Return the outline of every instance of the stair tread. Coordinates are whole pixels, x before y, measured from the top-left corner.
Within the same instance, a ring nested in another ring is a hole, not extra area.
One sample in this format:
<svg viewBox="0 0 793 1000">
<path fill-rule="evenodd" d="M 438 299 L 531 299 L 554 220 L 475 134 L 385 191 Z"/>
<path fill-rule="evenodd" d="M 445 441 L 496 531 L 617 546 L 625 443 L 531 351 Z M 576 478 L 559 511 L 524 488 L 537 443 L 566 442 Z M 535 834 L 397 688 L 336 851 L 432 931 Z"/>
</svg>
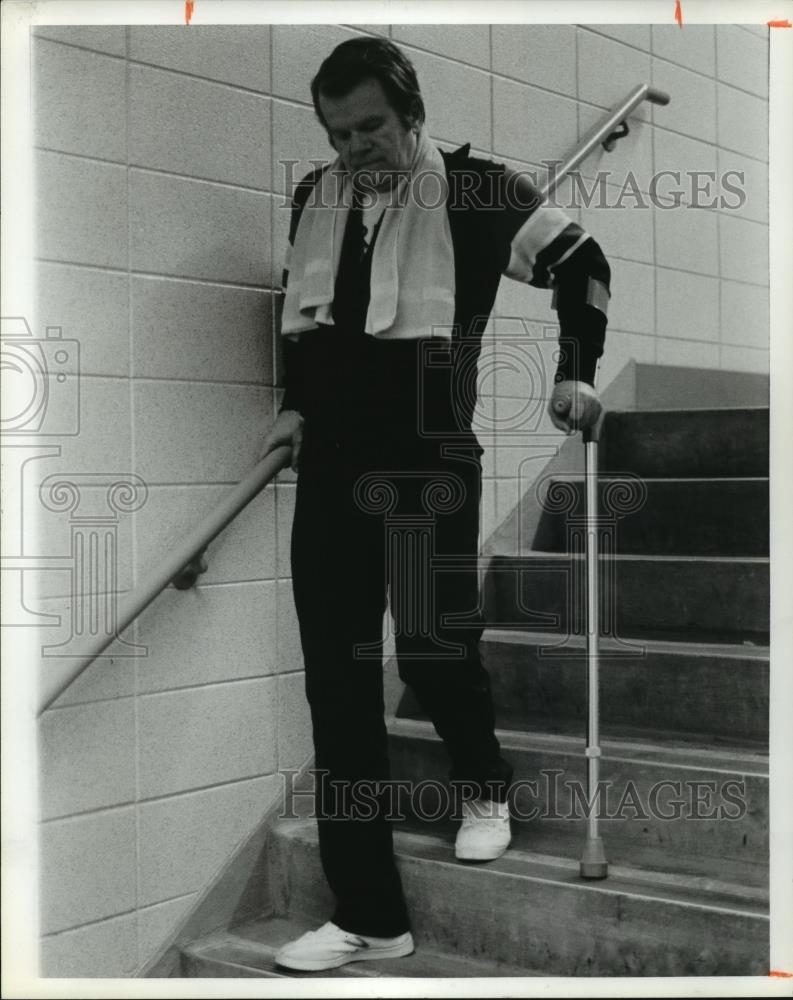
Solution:
<svg viewBox="0 0 793 1000">
<path fill-rule="evenodd" d="M 610 832 L 608 822 L 603 822 L 600 827 L 611 872 L 629 873 L 632 880 L 673 886 L 682 885 L 741 901 L 745 900 L 768 906 L 768 865 L 761 863 L 685 854 L 679 851 L 670 851 L 668 847 L 633 843 Z M 513 817 L 513 849 L 555 865 L 562 861 L 577 867 L 583 847 L 581 830 L 545 829 L 541 823 L 523 822 Z M 452 848 L 458 824 L 452 817 L 431 821 L 409 816 L 400 827 L 404 830 L 439 837 Z"/>
<path fill-rule="evenodd" d="M 714 748 L 711 744 L 698 746 L 677 738 L 662 746 L 651 739 L 609 737 L 601 740 L 602 760 L 617 759 L 695 769 L 725 771 L 764 778 L 768 777 L 769 758 L 767 752 L 745 748 Z M 539 732 L 524 732 L 498 727 L 495 732 L 502 748 L 516 750 L 541 749 L 578 757 L 582 756 L 585 741 L 582 735 Z M 391 734 L 440 742 L 440 738 L 429 720 L 394 717 L 388 721 L 388 729 Z"/>
<path fill-rule="evenodd" d="M 643 638 L 640 647 L 636 652 L 636 658 L 643 657 L 644 647 L 650 652 L 769 660 L 771 648 L 766 644 L 757 644 L 752 642 L 738 643 L 732 641 L 718 642 L 683 640 L 677 641 L 667 638 Z M 574 648 L 586 649 L 586 636 L 577 634 L 562 636 L 558 633 L 512 629 L 486 628 L 482 636 L 481 643 L 499 643 L 532 646 L 538 645 L 557 646 L 562 642 Z M 598 643 L 601 653 L 620 652 L 626 660 L 627 642 L 625 638 L 617 639 L 607 636 L 599 636 Z"/>
<path fill-rule="evenodd" d="M 607 880 L 583 880 L 579 874 L 578 861 L 574 858 L 510 848 L 501 858 L 482 864 L 456 861 L 450 845 L 436 829 L 429 833 L 406 830 L 398 826 L 394 831 L 394 848 L 396 856 L 420 863 L 458 867 L 484 880 L 503 879 L 526 883 L 526 892 L 532 882 L 544 882 L 582 892 L 597 892 L 650 899 L 662 905 L 694 907 L 707 911 L 722 911 L 760 920 L 768 920 L 768 905 L 765 892 L 755 887 L 700 876 L 658 871 L 611 863 Z M 273 829 L 276 836 L 285 837 L 313 846 L 317 845 L 316 823 L 311 819 L 280 820 Z"/>
<path fill-rule="evenodd" d="M 299 972 L 276 966 L 274 960 L 275 953 L 284 944 L 310 930 L 316 929 L 317 924 L 300 918 L 271 916 L 209 935 L 187 946 L 183 951 L 191 957 L 222 964 L 261 975 L 283 978 L 324 977 L 356 977 L 379 978 L 386 977 L 467 978 L 501 976 L 542 976 L 541 972 L 471 959 L 427 948 L 417 939 L 415 953 L 401 958 L 354 962 L 338 968 L 316 972 Z"/>
<path fill-rule="evenodd" d="M 703 555 L 631 553 L 609 552 L 599 552 L 599 559 L 621 562 L 639 562 L 643 561 L 692 564 L 700 563 L 708 565 L 733 564 L 770 565 L 770 556 L 725 556 Z M 582 560 L 586 558 L 585 553 L 573 553 L 534 549 L 524 549 L 507 555 L 498 554 L 483 557 L 487 564 L 493 559 L 518 561 L 530 559 L 565 562 L 573 559 Z"/>
</svg>

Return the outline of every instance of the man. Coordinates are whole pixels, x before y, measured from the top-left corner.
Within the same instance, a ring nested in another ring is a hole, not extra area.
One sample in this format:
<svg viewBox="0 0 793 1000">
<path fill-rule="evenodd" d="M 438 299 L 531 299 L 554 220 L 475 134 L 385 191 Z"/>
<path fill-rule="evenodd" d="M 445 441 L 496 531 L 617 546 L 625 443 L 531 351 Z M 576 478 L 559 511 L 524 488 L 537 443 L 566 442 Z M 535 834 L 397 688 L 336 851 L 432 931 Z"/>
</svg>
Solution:
<svg viewBox="0 0 793 1000">
<path fill-rule="evenodd" d="M 476 358 L 502 273 L 538 287 L 554 288 L 564 350 L 548 411 L 556 427 L 567 432 L 591 419 L 599 405 L 592 385 L 605 334 L 610 270 L 597 244 L 558 209 L 545 205 L 528 179 L 490 161 L 471 158 L 467 148 L 441 154 L 424 129 L 424 107 L 414 69 L 402 52 L 388 40 L 363 37 L 344 42 L 324 61 L 312 83 L 314 107 L 338 156 L 329 169 L 315 171 L 299 184 L 294 197 L 282 325 L 287 372 L 284 402 L 262 452 L 288 444 L 298 477 L 291 549 L 293 586 L 303 651 L 316 757 L 316 802 L 321 860 L 337 904 L 331 921 L 282 948 L 275 961 L 289 969 L 322 970 L 356 960 L 408 955 L 414 949 L 388 821 L 388 762 L 382 686 L 382 624 L 389 594 L 399 672 L 437 728 L 452 761 L 451 778 L 468 792 L 454 851 L 458 859 L 484 861 L 503 855 L 510 841 L 507 795 L 512 773 L 496 742 L 489 680 L 477 650 L 482 631 L 477 569 L 482 450 L 471 427 L 476 398 Z M 356 809 L 363 789 L 368 808 Z"/>
</svg>

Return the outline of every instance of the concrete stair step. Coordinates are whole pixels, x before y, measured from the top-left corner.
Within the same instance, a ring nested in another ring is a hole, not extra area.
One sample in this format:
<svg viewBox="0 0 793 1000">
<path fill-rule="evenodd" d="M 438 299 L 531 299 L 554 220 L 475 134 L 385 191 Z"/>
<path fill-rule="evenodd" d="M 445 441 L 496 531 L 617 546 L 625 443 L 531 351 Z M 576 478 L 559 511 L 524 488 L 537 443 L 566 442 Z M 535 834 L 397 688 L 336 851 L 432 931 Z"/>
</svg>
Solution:
<svg viewBox="0 0 793 1000">
<path fill-rule="evenodd" d="M 770 587 L 768 558 L 751 557 L 737 558 L 601 554 L 599 564 L 601 634 L 688 641 L 768 644 Z M 531 551 L 513 556 L 497 555 L 482 558 L 484 574 L 483 590 L 485 626 L 492 628 L 517 628 L 546 632 L 585 633 L 586 566 L 583 554 L 572 555 Z"/>
<path fill-rule="evenodd" d="M 302 917 L 291 918 L 272 916 L 207 936 L 184 949 L 182 959 L 183 973 L 191 978 L 352 978 L 416 977 L 433 978 L 481 978 L 497 976 L 531 976 L 543 974 L 504 964 L 473 960 L 463 955 L 451 954 L 420 945 L 412 955 L 401 958 L 350 963 L 339 968 L 316 973 L 302 973 L 275 966 L 275 954 L 282 945 L 317 927 L 319 922 Z"/>
<path fill-rule="evenodd" d="M 628 843 L 706 859 L 704 871 L 713 856 L 753 866 L 768 864 L 768 759 L 766 754 L 728 751 L 671 743 L 661 745 L 646 741 L 603 739 L 600 775 L 603 835 L 615 846 Z M 586 773 L 583 737 L 499 729 L 496 733 L 504 756 L 514 767 L 511 797 L 513 817 L 525 823 L 528 836 L 538 830 L 583 835 L 585 825 Z M 396 718 L 389 721 L 389 751 L 392 780 L 406 783 L 402 810 L 406 815 L 421 813 L 429 819 L 443 818 L 459 806 L 448 783 L 449 763 L 445 747 L 429 721 Z"/>
<path fill-rule="evenodd" d="M 596 882 L 581 880 L 576 861 L 510 849 L 502 858 L 484 865 L 458 863 L 441 837 L 397 830 L 393 841 L 410 910 L 414 936 L 418 950 L 463 956 L 497 969 L 502 962 L 544 975 L 589 976 L 766 975 L 768 971 L 769 931 L 766 903 L 722 882 L 715 886 L 612 864 L 608 880 Z M 269 860 L 275 911 L 316 926 L 327 920 L 333 903 L 322 874 L 314 820 L 280 821 L 273 829 Z"/>
<path fill-rule="evenodd" d="M 613 837 L 607 824 L 602 824 L 601 832 L 610 869 L 631 870 L 635 879 L 692 889 L 698 887 L 700 891 L 767 907 L 769 902 L 769 865 L 760 861 L 736 860 L 714 855 L 693 855 Z M 510 850 L 517 850 L 553 863 L 579 864 L 584 844 L 582 829 L 544 828 L 542 823 L 523 821 L 513 816 L 511 822 L 512 838 Z M 405 818 L 397 823 L 399 829 L 440 838 L 452 854 L 460 818 L 449 816 L 438 819 L 425 819 L 406 813 Z"/>
<path fill-rule="evenodd" d="M 601 729 L 604 735 L 625 736 L 640 735 L 665 740 L 671 737 L 692 742 L 764 750 L 768 743 L 769 683 L 769 648 L 740 645 L 681 643 L 646 640 L 629 644 L 605 638 L 599 641 Z M 583 734 L 586 726 L 586 637 L 491 629 L 484 632 L 480 645 L 483 664 L 489 671 L 498 724 L 502 728 Z M 406 687 L 397 715 L 420 718 L 421 712 L 410 689 Z"/>
<path fill-rule="evenodd" d="M 769 486 L 767 478 L 717 479 L 643 479 L 645 493 L 636 489 L 635 482 L 616 476 L 599 478 L 599 508 L 601 524 L 613 531 L 613 547 L 616 552 L 630 554 L 733 556 L 767 556 L 769 552 Z M 544 551 L 567 552 L 573 548 L 571 534 L 585 529 L 585 485 L 583 477 L 560 477 L 555 478 L 549 486 L 549 498 L 531 547 Z"/>
<path fill-rule="evenodd" d="M 627 472 L 642 477 L 768 477 L 769 411 L 767 407 L 744 407 L 680 410 L 612 411 L 606 416 L 599 456 L 602 471 L 613 473 Z"/>
</svg>

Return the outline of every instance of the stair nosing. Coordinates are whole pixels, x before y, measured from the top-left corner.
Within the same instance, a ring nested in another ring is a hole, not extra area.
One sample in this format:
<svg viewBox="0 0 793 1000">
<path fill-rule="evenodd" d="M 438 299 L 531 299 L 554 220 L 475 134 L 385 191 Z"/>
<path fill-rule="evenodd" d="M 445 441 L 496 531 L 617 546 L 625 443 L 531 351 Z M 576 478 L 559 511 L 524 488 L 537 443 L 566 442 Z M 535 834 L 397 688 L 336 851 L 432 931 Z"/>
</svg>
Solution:
<svg viewBox="0 0 793 1000">
<path fill-rule="evenodd" d="M 537 855 L 518 849 L 509 849 L 506 854 L 484 866 L 466 864 L 455 859 L 449 845 L 439 837 L 412 831 L 395 830 L 393 835 L 395 855 L 416 863 L 445 866 L 481 875 L 554 885 L 573 890 L 598 892 L 608 895 L 621 895 L 652 902 L 729 914 L 769 922 L 767 895 L 758 893 L 747 900 L 745 887 L 731 883 L 720 883 L 720 890 L 695 884 L 690 898 L 674 895 L 674 888 L 686 893 L 678 875 L 666 873 L 609 864 L 609 879 L 595 881 L 577 878 L 567 882 L 557 875 L 559 871 L 570 872 L 577 869 L 577 863 L 566 858 Z M 273 829 L 281 836 L 313 846 L 318 842 L 315 822 L 309 819 L 281 820 Z M 724 897 L 731 895 L 746 908 L 703 901 L 708 895 Z M 545 873 L 514 870 L 513 864 L 545 869 Z M 444 856 L 433 856 L 432 852 L 441 850 Z M 656 892 L 647 891 L 654 886 L 658 888 Z"/>
<path fill-rule="evenodd" d="M 257 973 L 280 978 L 310 978 L 303 973 L 285 972 L 266 970 L 245 963 L 243 954 L 239 960 L 222 956 L 224 946 L 236 947 L 242 953 L 246 952 L 273 960 L 278 946 L 239 935 L 237 930 L 255 925 L 265 925 L 271 921 L 279 920 L 296 925 L 293 932 L 299 935 L 302 922 L 289 915 L 270 914 L 249 920 L 240 925 L 212 932 L 183 946 L 182 953 L 202 961 L 218 962 L 228 968 L 243 968 Z M 450 952 L 444 952 L 417 941 L 417 951 L 423 959 L 436 958 L 459 967 L 480 970 L 483 976 L 485 968 L 503 969 L 509 971 L 492 973 L 493 978 L 524 977 L 535 977 L 546 975 L 533 969 L 523 969 L 503 963 L 484 963 L 476 959 Z M 375 963 L 356 962 L 329 971 L 339 977 L 383 978 Z M 309 974 L 311 979 L 317 978 L 316 974 Z M 448 976 L 440 976 L 436 978 L 451 978 Z M 410 976 L 405 978 L 423 978 Z"/>
<path fill-rule="evenodd" d="M 661 747 L 618 738 L 601 740 L 602 760 L 645 765 L 667 765 L 683 770 L 709 771 L 768 780 L 768 755 L 750 752 L 717 750 L 707 747 Z M 538 732 L 524 732 L 510 729 L 496 728 L 495 733 L 500 745 L 507 750 L 546 750 L 552 747 L 558 754 L 582 758 L 585 744 L 584 736 L 577 737 L 566 734 L 553 734 Z M 442 743 L 430 720 L 393 717 L 388 720 L 388 735 L 412 737 Z M 752 771 L 751 767 L 761 767 L 762 771 Z M 685 762 L 673 758 L 689 758 Z M 631 750 L 639 755 L 630 756 Z M 640 756 L 643 751 L 647 756 Z"/>
<path fill-rule="evenodd" d="M 768 659 L 770 655 L 770 645 L 745 645 L 741 643 L 717 643 L 709 642 L 699 643 L 687 640 L 680 641 L 624 637 L 625 642 L 606 636 L 599 636 L 598 641 L 600 652 L 607 654 L 610 649 L 615 651 L 624 649 L 627 641 L 630 645 L 641 645 L 653 652 L 662 653 L 710 656 L 723 656 L 727 658 Z M 508 645 L 538 645 L 561 646 L 560 638 L 567 644 L 585 650 L 587 637 L 583 634 L 531 631 L 512 629 L 485 628 L 481 643 L 502 643 Z"/>
</svg>

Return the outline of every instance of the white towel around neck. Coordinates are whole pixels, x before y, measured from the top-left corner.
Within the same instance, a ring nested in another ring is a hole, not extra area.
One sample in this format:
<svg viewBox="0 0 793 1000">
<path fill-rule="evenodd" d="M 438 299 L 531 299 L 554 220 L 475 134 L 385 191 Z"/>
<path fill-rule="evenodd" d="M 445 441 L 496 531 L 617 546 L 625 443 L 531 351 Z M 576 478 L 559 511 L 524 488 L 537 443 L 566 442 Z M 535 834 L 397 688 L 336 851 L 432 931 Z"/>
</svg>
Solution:
<svg viewBox="0 0 793 1000">
<path fill-rule="evenodd" d="M 447 185 L 445 164 L 440 152 L 421 128 L 410 172 L 398 180 L 394 198 L 386 206 L 372 255 L 370 298 L 364 332 L 385 339 L 411 339 L 434 336 L 450 338 L 455 306 L 454 254 L 446 206 Z M 303 209 L 291 251 L 281 327 L 282 335 L 294 338 L 321 325 L 333 325 L 332 310 L 335 283 L 344 232 L 352 197 L 351 177 L 338 158 L 318 180 Z M 423 174 L 433 172 L 437 177 L 420 179 Z"/>
</svg>

